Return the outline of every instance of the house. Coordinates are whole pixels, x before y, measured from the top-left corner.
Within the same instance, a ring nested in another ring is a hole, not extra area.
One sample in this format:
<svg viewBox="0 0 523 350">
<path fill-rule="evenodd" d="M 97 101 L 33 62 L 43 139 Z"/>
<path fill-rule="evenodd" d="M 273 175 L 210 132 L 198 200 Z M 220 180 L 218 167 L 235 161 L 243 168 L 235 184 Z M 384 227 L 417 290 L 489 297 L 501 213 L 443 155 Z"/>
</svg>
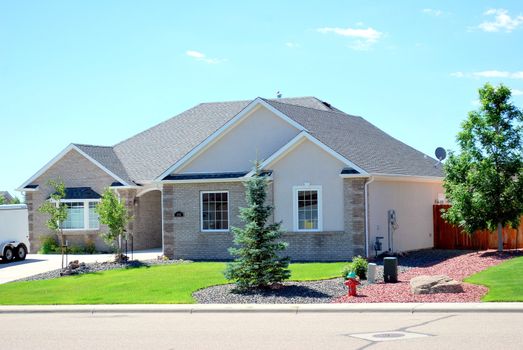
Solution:
<svg viewBox="0 0 523 350">
<path fill-rule="evenodd" d="M 8 191 L 0 191 L 0 198 L 1 196 L 4 200 L 5 204 L 11 203 L 13 200 L 14 199 Z"/>
<path fill-rule="evenodd" d="M 67 188 L 68 220 L 63 223 L 67 239 L 73 244 L 80 244 L 90 239 L 103 246 L 97 235 L 104 227 L 99 224 L 94 208 L 105 188 L 112 188 L 122 198 L 134 219 L 127 228 L 133 235 L 135 249 L 162 247 L 164 254 L 171 258 L 196 259 L 230 259 L 228 248 L 233 245 L 231 227 L 240 225 L 239 208 L 245 206 L 244 181 L 252 175 L 252 162 L 256 159 L 262 161 L 262 169 L 270 181 L 268 200 L 275 208 L 272 220 L 282 223 L 285 233 L 282 238 L 289 243 L 287 253 L 295 260 L 346 260 L 355 255 L 373 255 L 374 237 L 385 236 L 383 249 L 387 249 L 388 211 L 394 208 L 398 225 L 394 233 L 394 250 L 407 251 L 433 246 L 432 205 L 442 194 L 442 170 L 435 160 L 390 136 L 360 117 L 346 114 L 330 104 L 313 97 L 271 99 L 257 98 L 251 101 L 203 103 L 113 146 L 71 144 L 20 186 L 29 207 L 30 235 L 32 251 L 39 249 L 39 236 L 50 233 L 45 226 L 46 216 L 36 210 L 50 196 L 51 190 L 46 184 L 48 179 L 62 178 Z"/>
</svg>

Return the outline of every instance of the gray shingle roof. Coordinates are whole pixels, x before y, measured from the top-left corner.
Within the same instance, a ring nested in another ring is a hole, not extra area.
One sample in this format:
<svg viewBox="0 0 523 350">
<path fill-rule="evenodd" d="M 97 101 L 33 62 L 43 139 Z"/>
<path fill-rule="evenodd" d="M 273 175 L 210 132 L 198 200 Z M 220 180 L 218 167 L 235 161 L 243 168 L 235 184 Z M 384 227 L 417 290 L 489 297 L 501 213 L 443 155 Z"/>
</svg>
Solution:
<svg viewBox="0 0 523 350">
<path fill-rule="evenodd" d="M 132 179 L 128 174 L 126 168 L 121 161 L 114 151 L 113 147 L 109 146 L 100 146 L 80 144 L 73 144 L 105 167 L 110 171 L 121 178 L 122 180 L 126 181 L 129 185 L 133 185 L 134 183 Z"/>
<path fill-rule="evenodd" d="M 376 127 L 361 117 L 349 115 L 344 113 L 324 111 L 281 103 L 273 100 L 265 100 L 271 105 L 310 131 L 309 133 L 328 146 L 369 173 L 403 175 L 443 177 L 441 167 L 435 167 L 436 160 L 392 137 Z"/>
<path fill-rule="evenodd" d="M 434 167 L 436 160 L 427 156 L 387 134 L 360 117 L 352 116 L 314 97 L 299 97 L 265 101 L 304 127 L 316 138 L 369 173 L 423 176 L 442 176 L 441 169 Z M 179 160 L 247 106 L 252 101 L 231 101 L 227 102 L 202 103 L 186 111 L 111 147 L 84 145 L 77 145 L 78 147 L 126 181 L 140 182 L 154 179 Z"/>
</svg>

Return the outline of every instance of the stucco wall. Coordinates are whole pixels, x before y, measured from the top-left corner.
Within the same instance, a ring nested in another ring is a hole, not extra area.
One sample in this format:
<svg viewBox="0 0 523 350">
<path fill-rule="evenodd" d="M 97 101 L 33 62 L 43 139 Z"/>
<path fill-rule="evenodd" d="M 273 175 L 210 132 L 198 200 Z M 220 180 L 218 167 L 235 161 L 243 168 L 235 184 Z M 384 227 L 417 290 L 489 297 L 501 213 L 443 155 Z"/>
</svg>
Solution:
<svg viewBox="0 0 523 350">
<path fill-rule="evenodd" d="M 298 134 L 298 130 L 268 110 L 264 107 L 260 107 L 248 116 L 219 140 L 188 164 L 177 172 L 179 173 L 208 172 L 229 172 L 250 170 L 252 167 L 252 162 L 258 157 L 259 161 L 267 158 Z"/>
<path fill-rule="evenodd" d="M 384 251 L 388 249 L 387 228 L 387 212 L 390 208 L 395 210 L 399 227 L 394 233 L 393 239 L 394 251 L 407 251 L 433 247 L 433 235 L 432 208 L 434 203 L 438 198 L 438 193 L 443 193 L 442 183 L 393 181 L 374 181 L 369 186 L 369 231 L 370 235 L 369 244 L 369 254 L 374 255 L 373 245 L 376 236 L 384 236 L 383 247 Z"/>
<path fill-rule="evenodd" d="M 282 228 L 288 231 L 293 231 L 293 187 L 306 184 L 322 186 L 323 220 L 323 231 L 333 232 L 338 231 L 344 231 L 344 203 L 343 180 L 339 175 L 344 166 L 344 164 L 310 141 L 305 140 L 284 157 L 272 166 L 274 183 L 275 220 L 282 221 Z"/>
<path fill-rule="evenodd" d="M 36 252 L 40 247 L 40 237 L 43 235 L 48 235 L 53 233 L 45 226 L 49 215 L 38 212 L 38 209 L 50 195 L 52 190 L 47 184 L 48 179 L 61 179 L 64 183 L 66 187 L 90 187 L 95 191 L 101 195 L 106 187 L 112 183 L 114 179 L 75 150 L 71 150 L 61 159 L 52 166 L 32 183 L 40 186 L 37 192 L 29 192 L 28 200 L 29 208 L 29 228 L 30 234 L 31 252 Z M 86 240 L 94 237 L 102 230 L 107 230 L 102 224 L 100 230 L 72 231 L 64 231 L 66 238 L 73 244 L 83 245 Z M 98 249 L 106 250 L 107 246 L 100 239 L 96 239 L 95 242 Z"/>
</svg>

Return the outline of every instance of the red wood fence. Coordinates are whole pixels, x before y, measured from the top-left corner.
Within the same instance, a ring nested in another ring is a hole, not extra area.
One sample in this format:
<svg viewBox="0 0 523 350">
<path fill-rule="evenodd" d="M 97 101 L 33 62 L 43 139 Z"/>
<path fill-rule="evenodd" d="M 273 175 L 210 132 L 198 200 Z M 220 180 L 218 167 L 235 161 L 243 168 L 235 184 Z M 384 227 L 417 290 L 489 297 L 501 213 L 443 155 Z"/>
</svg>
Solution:
<svg viewBox="0 0 523 350">
<path fill-rule="evenodd" d="M 434 238 L 434 247 L 441 249 L 472 249 L 476 250 L 497 249 L 497 232 L 482 231 L 478 231 L 471 235 L 464 233 L 458 228 L 446 222 L 441 217 L 441 210 L 451 207 L 448 205 L 433 205 L 433 212 Z M 523 216 L 518 229 L 503 228 L 503 243 L 504 249 L 510 249 L 523 248 Z"/>
</svg>

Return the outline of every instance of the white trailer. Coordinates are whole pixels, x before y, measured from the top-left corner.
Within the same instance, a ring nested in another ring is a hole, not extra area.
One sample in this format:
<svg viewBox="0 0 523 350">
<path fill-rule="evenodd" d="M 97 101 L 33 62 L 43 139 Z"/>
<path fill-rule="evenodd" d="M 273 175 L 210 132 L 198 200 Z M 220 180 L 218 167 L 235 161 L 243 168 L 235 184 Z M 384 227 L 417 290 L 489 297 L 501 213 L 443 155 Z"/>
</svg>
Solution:
<svg viewBox="0 0 523 350">
<path fill-rule="evenodd" d="M 28 212 L 26 204 L 15 204 L 13 205 L 0 205 L 0 258 L 5 261 L 20 260 L 24 260 L 27 254 L 29 245 L 28 234 Z"/>
</svg>

